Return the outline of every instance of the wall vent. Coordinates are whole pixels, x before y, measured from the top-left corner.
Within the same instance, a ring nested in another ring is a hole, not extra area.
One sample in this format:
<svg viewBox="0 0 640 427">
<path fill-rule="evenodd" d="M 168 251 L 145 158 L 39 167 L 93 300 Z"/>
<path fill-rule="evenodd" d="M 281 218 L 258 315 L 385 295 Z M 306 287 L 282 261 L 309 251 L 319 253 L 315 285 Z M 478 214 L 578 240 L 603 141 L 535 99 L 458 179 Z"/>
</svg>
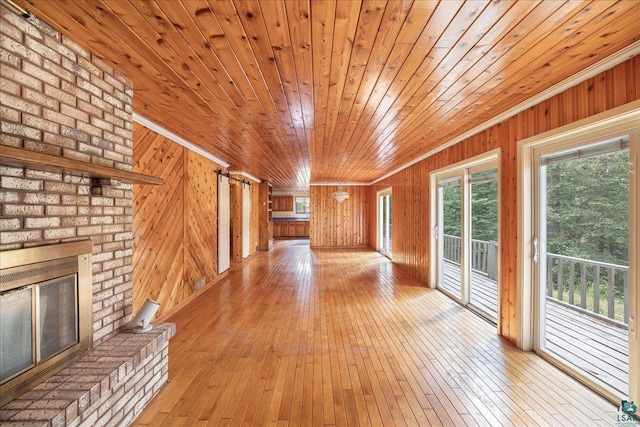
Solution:
<svg viewBox="0 0 640 427">
<path fill-rule="evenodd" d="M 197 291 L 201 289 L 205 286 L 206 282 L 205 276 L 202 276 L 202 277 L 196 280 L 194 284 L 194 290 Z"/>
</svg>

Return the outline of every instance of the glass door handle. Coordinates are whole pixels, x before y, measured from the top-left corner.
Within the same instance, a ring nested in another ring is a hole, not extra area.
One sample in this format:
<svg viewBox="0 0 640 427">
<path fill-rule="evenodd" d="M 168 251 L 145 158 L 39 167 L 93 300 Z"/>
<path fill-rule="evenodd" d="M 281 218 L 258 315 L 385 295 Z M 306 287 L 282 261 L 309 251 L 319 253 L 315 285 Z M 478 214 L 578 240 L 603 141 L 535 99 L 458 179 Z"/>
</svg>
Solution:
<svg viewBox="0 0 640 427">
<path fill-rule="evenodd" d="M 534 263 L 538 263 L 539 257 L 539 251 L 538 238 L 537 236 L 533 238 L 533 248 L 534 252 L 533 257 L 533 261 Z"/>
</svg>

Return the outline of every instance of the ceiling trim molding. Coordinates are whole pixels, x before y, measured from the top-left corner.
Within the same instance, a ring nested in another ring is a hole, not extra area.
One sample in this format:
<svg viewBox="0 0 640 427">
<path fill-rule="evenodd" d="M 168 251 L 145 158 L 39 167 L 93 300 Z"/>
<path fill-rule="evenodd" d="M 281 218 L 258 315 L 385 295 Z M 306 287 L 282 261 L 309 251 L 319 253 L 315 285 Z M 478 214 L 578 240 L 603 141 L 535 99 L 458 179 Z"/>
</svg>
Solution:
<svg viewBox="0 0 640 427">
<path fill-rule="evenodd" d="M 133 120 L 138 123 L 173 141 L 195 152 L 225 168 L 227 168 L 231 165 L 191 142 L 181 137 L 141 115 L 133 111 Z"/>
<path fill-rule="evenodd" d="M 240 175 L 248 179 L 257 182 L 255 183 L 259 183 L 262 181 L 261 180 L 243 171 L 229 171 L 229 175 L 230 174 Z"/>
<path fill-rule="evenodd" d="M 369 183 L 369 185 L 375 184 L 395 174 L 462 141 L 497 124 L 502 122 L 519 113 L 552 97 L 597 75 L 616 66 L 629 59 L 640 54 L 640 41 L 638 41 L 604 59 L 586 68 L 580 72 L 564 80 L 504 112 L 488 121 L 481 124 L 453 139 L 424 154 L 375 180 Z"/>
<path fill-rule="evenodd" d="M 310 186 L 340 186 L 338 185 L 347 186 L 367 186 L 372 184 L 373 183 L 359 182 L 342 182 L 337 181 L 333 182 L 319 182 L 311 183 Z"/>
<path fill-rule="evenodd" d="M 273 189 L 273 195 L 276 196 L 283 196 L 288 195 L 301 196 L 303 197 L 309 195 L 309 188 L 305 189 L 301 189 L 299 188 L 297 189 L 285 189 L 281 190 L 277 189 Z"/>
</svg>

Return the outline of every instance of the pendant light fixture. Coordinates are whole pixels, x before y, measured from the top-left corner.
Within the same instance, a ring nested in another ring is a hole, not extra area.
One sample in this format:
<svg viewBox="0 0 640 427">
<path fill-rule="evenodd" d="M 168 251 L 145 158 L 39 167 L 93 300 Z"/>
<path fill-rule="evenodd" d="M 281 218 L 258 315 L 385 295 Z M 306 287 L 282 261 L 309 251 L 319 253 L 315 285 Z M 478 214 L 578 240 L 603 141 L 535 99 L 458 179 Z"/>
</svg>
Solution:
<svg viewBox="0 0 640 427">
<path fill-rule="evenodd" d="M 332 194 L 333 198 L 337 200 L 340 204 L 341 203 L 349 197 L 349 193 L 345 191 L 344 191 L 341 181 L 339 184 L 338 191 L 337 191 Z"/>
</svg>

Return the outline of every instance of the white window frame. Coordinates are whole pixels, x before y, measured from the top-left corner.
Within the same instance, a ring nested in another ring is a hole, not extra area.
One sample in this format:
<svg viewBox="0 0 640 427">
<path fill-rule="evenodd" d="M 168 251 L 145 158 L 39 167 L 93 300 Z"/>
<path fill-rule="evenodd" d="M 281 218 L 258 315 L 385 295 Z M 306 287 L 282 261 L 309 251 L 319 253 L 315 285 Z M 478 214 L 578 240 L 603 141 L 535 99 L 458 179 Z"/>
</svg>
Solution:
<svg viewBox="0 0 640 427">
<path fill-rule="evenodd" d="M 537 274 L 537 267 L 534 261 L 534 238 L 537 227 L 535 194 L 540 190 L 536 186 L 540 157 L 551 149 L 555 151 L 596 142 L 621 134 L 629 134 L 630 168 L 630 218 L 636 219 L 630 221 L 629 258 L 629 283 L 639 283 L 638 269 L 640 265 L 640 225 L 640 173 L 638 165 L 640 152 L 640 101 L 635 101 L 623 106 L 518 142 L 518 212 L 519 226 L 517 306 L 516 314 L 517 338 L 517 346 L 525 351 L 539 348 L 538 340 L 541 336 L 536 315 L 538 311 Z M 629 354 L 640 354 L 640 339 L 638 329 L 638 319 L 640 304 L 640 293 L 637 285 L 629 290 Z M 630 363 L 629 400 L 640 401 L 640 368 L 637 363 Z M 588 378 L 577 373 L 573 372 L 582 381 L 611 400 L 616 401 L 617 397 Z"/>
</svg>

